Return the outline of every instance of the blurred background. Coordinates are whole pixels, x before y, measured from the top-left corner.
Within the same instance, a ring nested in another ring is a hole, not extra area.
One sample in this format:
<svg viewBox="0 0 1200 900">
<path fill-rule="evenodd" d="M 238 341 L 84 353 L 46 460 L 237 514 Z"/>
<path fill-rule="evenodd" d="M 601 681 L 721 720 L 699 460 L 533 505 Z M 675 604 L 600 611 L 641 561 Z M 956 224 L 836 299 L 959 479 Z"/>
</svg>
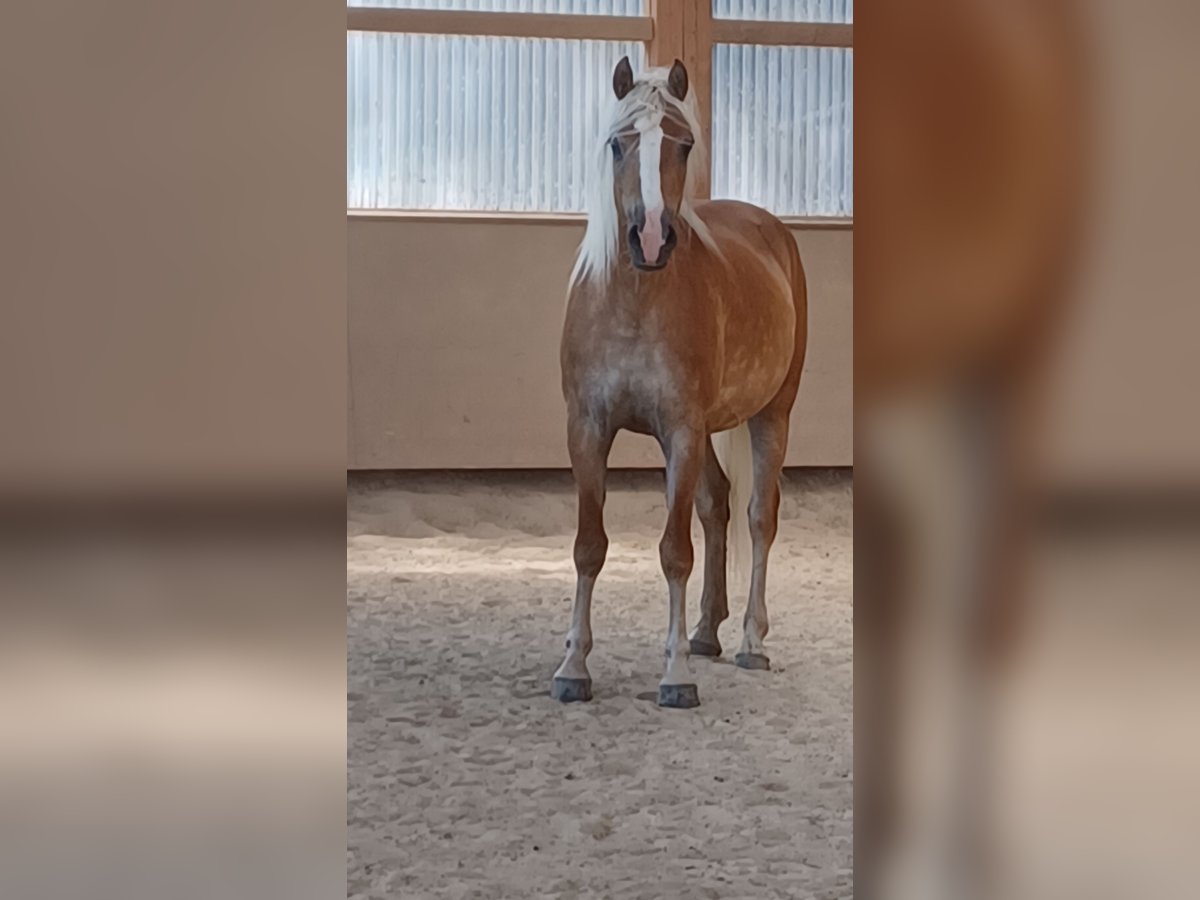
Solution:
<svg viewBox="0 0 1200 900">
<path fill-rule="evenodd" d="M 1186 836 L 1196 829 L 1198 577 L 1200 573 L 1200 432 L 1192 393 L 1200 373 L 1192 347 L 1198 319 L 1189 222 L 1197 190 L 1188 171 L 1200 126 L 1189 99 L 1200 19 L 1194 6 L 1177 3 L 919 2 L 862 9 L 857 25 L 855 400 L 856 426 L 856 888 L 869 897 L 1180 897 L 1193 895 L 1196 871 Z"/>
<path fill-rule="evenodd" d="M 3 112 L 0 367 L 0 818 L 0 895 L 7 897 L 337 897 L 344 891 L 345 726 L 344 601 L 345 329 L 344 10 L 284 3 L 177 5 L 67 3 L 13 8 L 0 12 L 0 108 Z"/>
</svg>

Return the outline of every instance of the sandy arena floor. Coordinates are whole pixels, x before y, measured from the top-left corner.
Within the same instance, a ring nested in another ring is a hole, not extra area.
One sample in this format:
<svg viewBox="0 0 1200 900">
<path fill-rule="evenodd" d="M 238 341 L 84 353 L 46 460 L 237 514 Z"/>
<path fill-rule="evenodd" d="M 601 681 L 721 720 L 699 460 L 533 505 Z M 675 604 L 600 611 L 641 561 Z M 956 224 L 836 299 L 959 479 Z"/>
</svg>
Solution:
<svg viewBox="0 0 1200 900">
<path fill-rule="evenodd" d="M 745 599 L 731 587 L 731 615 L 720 631 L 725 660 L 693 659 L 702 705 L 696 710 L 660 709 L 654 704 L 667 622 L 666 590 L 656 551 L 665 512 L 658 473 L 611 475 L 606 521 L 612 545 L 592 605 L 595 646 L 588 660 L 596 698 L 589 704 L 560 705 L 549 698 L 550 677 L 561 660 L 573 592 L 574 493 L 568 474 L 428 475 L 351 480 L 348 515 L 349 895 L 356 898 L 851 898 L 852 491 L 848 477 L 823 473 L 786 476 L 781 526 L 768 582 L 770 672 L 748 672 L 732 666 Z M 697 621 L 702 540 L 695 524 L 697 566 L 689 592 L 688 625 Z"/>
</svg>

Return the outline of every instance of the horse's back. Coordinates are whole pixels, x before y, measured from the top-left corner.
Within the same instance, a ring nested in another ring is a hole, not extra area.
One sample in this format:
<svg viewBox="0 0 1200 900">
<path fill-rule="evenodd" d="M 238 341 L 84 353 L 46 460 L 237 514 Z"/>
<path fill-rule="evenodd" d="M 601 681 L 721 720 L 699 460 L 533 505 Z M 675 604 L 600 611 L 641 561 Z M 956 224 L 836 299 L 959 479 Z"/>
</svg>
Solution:
<svg viewBox="0 0 1200 900">
<path fill-rule="evenodd" d="M 790 247 L 794 250 L 794 242 L 786 226 L 778 217 L 757 205 L 737 200 L 721 199 L 704 201 L 695 205 L 696 212 L 709 229 L 717 243 L 724 249 L 733 244 L 746 244 L 761 252 L 765 251 L 778 260 L 791 259 Z"/>
</svg>

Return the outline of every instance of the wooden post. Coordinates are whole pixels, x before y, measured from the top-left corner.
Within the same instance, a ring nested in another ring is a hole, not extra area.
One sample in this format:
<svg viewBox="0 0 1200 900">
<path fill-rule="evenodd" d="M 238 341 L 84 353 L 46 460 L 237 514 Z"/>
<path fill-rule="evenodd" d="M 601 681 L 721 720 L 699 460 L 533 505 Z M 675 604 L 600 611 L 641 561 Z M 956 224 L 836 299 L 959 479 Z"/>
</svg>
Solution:
<svg viewBox="0 0 1200 900">
<path fill-rule="evenodd" d="M 653 22 L 653 36 L 647 45 L 647 61 L 650 66 L 669 66 L 678 58 L 687 67 L 691 89 L 695 93 L 702 132 L 701 137 L 706 147 L 710 148 L 708 169 L 702 173 L 698 183 L 698 192 L 701 199 L 709 196 L 711 180 L 712 37 L 712 0 L 650 0 L 649 12 Z"/>
<path fill-rule="evenodd" d="M 712 0 L 697 0 L 685 4 L 684 33 L 684 54 L 681 58 L 688 70 L 690 81 L 697 100 L 704 146 L 708 149 L 707 167 L 698 182 L 698 193 L 700 198 L 709 198 L 711 188 L 712 158 L 711 136 L 712 132 L 712 67 L 713 63 L 712 18 Z"/>
<path fill-rule="evenodd" d="M 647 46 L 647 62 L 649 66 L 670 66 L 676 58 L 683 60 L 684 53 L 684 20 L 687 7 L 705 0 L 649 0 L 649 14 L 653 22 L 653 35 Z"/>
</svg>

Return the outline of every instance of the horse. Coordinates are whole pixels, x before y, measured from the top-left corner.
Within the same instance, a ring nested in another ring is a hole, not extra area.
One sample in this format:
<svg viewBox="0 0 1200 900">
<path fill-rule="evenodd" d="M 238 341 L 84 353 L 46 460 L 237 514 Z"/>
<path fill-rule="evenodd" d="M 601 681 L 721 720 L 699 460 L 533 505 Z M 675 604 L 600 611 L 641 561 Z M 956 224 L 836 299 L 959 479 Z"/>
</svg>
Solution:
<svg viewBox="0 0 1200 900">
<path fill-rule="evenodd" d="M 767 670 L 766 561 L 777 531 L 781 473 L 807 346 L 807 283 L 796 242 L 779 218 L 752 204 L 728 200 L 700 201 L 695 194 L 704 156 L 702 135 L 684 64 L 647 70 L 636 79 L 627 56 L 616 65 L 612 80 L 615 101 L 594 152 L 587 202 L 587 225 L 570 279 L 561 346 L 562 389 L 567 409 L 568 448 L 578 499 L 578 524 L 573 553 L 577 580 L 565 658 L 553 677 L 551 697 L 564 702 L 591 700 L 592 690 L 586 659 L 592 647 L 590 615 L 593 590 L 609 547 L 603 521 L 608 453 L 617 432 L 622 429 L 655 437 L 665 457 L 667 520 L 658 551 L 670 598 L 665 667 L 656 698 L 661 707 L 690 708 L 700 704 L 689 655 L 721 656 L 718 627 L 728 616 L 726 558 L 731 508 L 740 539 L 752 544 L 749 594 L 736 664 L 746 669 Z M 689 639 L 686 627 L 686 585 L 694 564 L 691 528 L 693 503 L 703 526 L 705 554 L 700 620 Z M 744 496 L 747 469 L 753 469 L 749 499 Z"/>
</svg>

